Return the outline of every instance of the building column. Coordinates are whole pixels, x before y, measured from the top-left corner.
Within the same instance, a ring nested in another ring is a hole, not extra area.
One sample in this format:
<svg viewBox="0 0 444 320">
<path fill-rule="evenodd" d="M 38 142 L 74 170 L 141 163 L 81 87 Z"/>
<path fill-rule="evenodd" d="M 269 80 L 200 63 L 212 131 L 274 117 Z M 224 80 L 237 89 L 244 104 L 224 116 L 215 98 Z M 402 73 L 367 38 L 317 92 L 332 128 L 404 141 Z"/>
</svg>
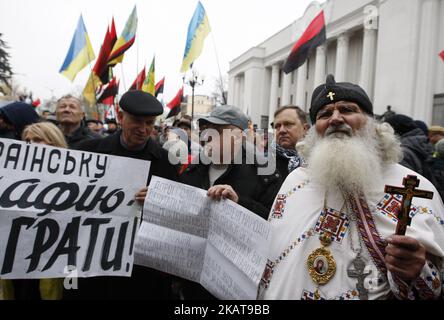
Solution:
<svg viewBox="0 0 444 320">
<path fill-rule="evenodd" d="M 373 101 L 373 81 L 375 65 L 376 47 L 377 30 L 373 28 L 372 29 L 365 27 L 364 29 L 363 44 L 362 59 L 359 84 Z"/>
<path fill-rule="evenodd" d="M 326 72 L 326 46 L 325 44 L 317 47 L 316 52 L 315 72 L 314 81 L 314 88 L 325 82 Z"/>
<path fill-rule="evenodd" d="M 235 78 L 235 83 L 234 88 L 235 86 L 234 101 L 233 99 L 234 104 L 236 107 L 240 107 L 240 88 L 240 79 L 239 75 L 236 75 Z"/>
<path fill-rule="evenodd" d="M 348 34 L 344 33 L 338 37 L 337 42 L 336 68 L 335 73 L 335 79 L 337 82 L 341 82 L 345 81 L 347 61 L 348 60 L 349 38 Z"/>
<path fill-rule="evenodd" d="M 268 121 L 269 125 L 273 122 L 274 114 L 275 111 L 277 106 L 278 90 L 279 72 L 280 67 L 279 64 L 274 64 L 272 67 L 271 82 L 270 91 L 269 112 L 269 117 Z"/>
<path fill-rule="evenodd" d="M 285 74 L 284 72 L 283 80 L 282 95 L 281 106 L 288 105 L 290 104 L 291 88 L 291 73 Z"/>
<path fill-rule="evenodd" d="M 308 107 L 305 102 L 305 91 L 306 87 L 307 71 L 307 62 L 304 62 L 304 64 L 300 66 L 297 70 L 297 77 L 296 98 L 296 105 L 298 106 L 305 111 L 307 111 Z"/>
<path fill-rule="evenodd" d="M 230 105 L 235 105 L 236 97 L 236 78 L 235 76 L 231 76 L 229 79 L 229 87 L 228 92 L 227 103 Z"/>
<path fill-rule="evenodd" d="M 422 10 L 420 28 L 420 34 L 418 42 L 418 50 L 417 65 L 416 67 L 417 73 L 415 78 L 416 84 L 412 114 L 413 119 L 421 120 L 432 125 L 433 104 L 434 90 L 435 86 L 436 63 L 442 63 L 436 55 L 443 49 L 438 47 L 439 37 L 439 31 L 437 27 L 439 24 L 440 1 L 436 0 L 421 0 Z"/>
</svg>

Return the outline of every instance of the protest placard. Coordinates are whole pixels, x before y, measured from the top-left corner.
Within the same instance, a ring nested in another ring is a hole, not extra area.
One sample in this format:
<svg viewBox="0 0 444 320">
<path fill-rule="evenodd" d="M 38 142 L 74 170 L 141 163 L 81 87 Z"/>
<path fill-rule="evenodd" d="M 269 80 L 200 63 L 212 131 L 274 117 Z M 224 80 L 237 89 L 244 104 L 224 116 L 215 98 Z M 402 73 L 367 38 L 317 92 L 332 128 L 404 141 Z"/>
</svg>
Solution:
<svg viewBox="0 0 444 320">
<path fill-rule="evenodd" d="M 211 293 L 220 299 L 255 299 L 259 282 L 266 264 L 271 232 L 268 222 L 250 211 L 229 200 L 211 201 L 204 190 L 156 177 L 152 177 L 144 207 L 144 217 L 135 243 L 135 263 L 157 269 L 201 284 Z"/>
<path fill-rule="evenodd" d="M 133 262 L 133 245 L 138 226 L 137 217 L 140 207 L 134 200 L 135 193 L 146 184 L 151 162 L 121 157 L 57 148 L 40 144 L 27 144 L 23 142 L 0 138 L 0 278 L 8 279 L 21 278 L 45 278 L 73 276 L 86 277 L 100 275 L 110 275 L 127 276 L 131 274 Z"/>
</svg>

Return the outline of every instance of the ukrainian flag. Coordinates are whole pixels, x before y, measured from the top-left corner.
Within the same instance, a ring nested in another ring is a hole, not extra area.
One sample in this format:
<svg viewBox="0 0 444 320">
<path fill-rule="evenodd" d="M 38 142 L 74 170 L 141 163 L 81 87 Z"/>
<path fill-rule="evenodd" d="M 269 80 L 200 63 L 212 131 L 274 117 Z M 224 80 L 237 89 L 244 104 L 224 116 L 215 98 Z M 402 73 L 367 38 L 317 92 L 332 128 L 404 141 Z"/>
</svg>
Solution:
<svg viewBox="0 0 444 320">
<path fill-rule="evenodd" d="M 147 92 L 153 95 L 154 97 L 155 93 L 155 58 L 154 56 L 149 70 L 145 79 L 142 87 L 142 91 Z"/>
<path fill-rule="evenodd" d="M 208 18 L 206 14 L 205 10 L 203 6 L 199 0 L 197 7 L 191 20 L 188 28 L 188 32 L 186 44 L 181 71 L 182 72 L 186 72 L 190 67 L 194 61 L 198 58 L 202 51 L 205 38 L 209 34 L 211 30 Z"/>
<path fill-rule="evenodd" d="M 71 44 L 64 62 L 62 66 L 59 71 L 69 79 L 73 81 L 79 71 L 83 69 L 87 64 L 95 59 L 95 55 L 92 48 L 84 23 L 83 19 L 81 14 L 78 22 L 76 30 L 72 39 Z"/>
</svg>

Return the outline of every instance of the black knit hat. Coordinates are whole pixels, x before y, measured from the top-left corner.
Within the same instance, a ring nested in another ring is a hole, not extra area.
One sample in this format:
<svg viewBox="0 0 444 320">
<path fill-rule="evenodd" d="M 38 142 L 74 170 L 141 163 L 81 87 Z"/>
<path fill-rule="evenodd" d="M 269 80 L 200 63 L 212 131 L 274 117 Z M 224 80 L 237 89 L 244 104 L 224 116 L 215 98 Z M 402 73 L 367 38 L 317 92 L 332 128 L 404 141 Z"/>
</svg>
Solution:
<svg viewBox="0 0 444 320">
<path fill-rule="evenodd" d="M 316 120 L 316 115 L 320 109 L 326 105 L 340 101 L 349 101 L 358 104 L 361 109 L 369 115 L 373 115 L 373 106 L 368 96 L 360 86 L 346 82 L 342 82 L 336 83 L 333 75 L 329 74 L 326 79 L 326 83 L 319 86 L 313 91 L 310 110 L 310 118 L 313 124 Z"/>
<path fill-rule="evenodd" d="M 392 115 L 385 119 L 385 123 L 386 122 L 392 126 L 396 134 L 400 135 L 401 136 L 406 133 L 418 128 L 417 124 L 414 121 L 411 117 L 401 114 L 394 114 L 396 115 Z"/>
<path fill-rule="evenodd" d="M 20 135 L 26 126 L 35 123 L 39 121 L 39 116 L 34 107 L 29 104 L 22 102 L 14 102 L 4 106 L 0 110 L 0 115 L 6 119 L 10 123 L 14 126 L 17 134 Z"/>
</svg>

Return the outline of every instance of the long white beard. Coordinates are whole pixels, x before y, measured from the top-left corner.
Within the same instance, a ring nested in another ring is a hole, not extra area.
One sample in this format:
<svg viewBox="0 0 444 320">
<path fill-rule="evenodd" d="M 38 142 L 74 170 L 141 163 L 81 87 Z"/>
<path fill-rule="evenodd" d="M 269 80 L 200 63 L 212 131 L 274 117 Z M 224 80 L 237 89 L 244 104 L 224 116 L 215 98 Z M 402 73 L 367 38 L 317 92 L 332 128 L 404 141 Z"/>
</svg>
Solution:
<svg viewBox="0 0 444 320">
<path fill-rule="evenodd" d="M 380 144 L 375 133 L 375 124 L 372 122 L 367 124 L 355 135 L 351 135 L 351 128 L 345 125 L 344 132 L 337 132 L 322 138 L 319 136 L 313 128 L 305 140 L 305 151 L 305 155 L 311 175 L 314 181 L 322 186 L 327 190 L 333 187 L 338 187 L 345 192 L 361 191 L 365 194 L 374 191 L 380 184 L 382 180 L 382 170 L 385 163 L 381 156 L 381 151 Z M 346 133 L 348 128 L 350 131 L 350 135 Z M 304 150 L 302 154 L 304 157 Z"/>
</svg>

